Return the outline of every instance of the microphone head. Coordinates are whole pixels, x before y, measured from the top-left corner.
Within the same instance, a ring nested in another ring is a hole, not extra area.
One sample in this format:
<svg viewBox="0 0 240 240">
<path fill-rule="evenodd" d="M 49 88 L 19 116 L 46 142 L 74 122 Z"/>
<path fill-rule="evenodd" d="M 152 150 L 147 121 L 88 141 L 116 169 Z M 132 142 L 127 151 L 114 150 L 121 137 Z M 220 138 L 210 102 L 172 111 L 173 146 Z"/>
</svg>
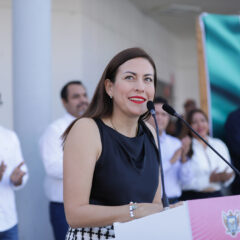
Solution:
<svg viewBox="0 0 240 240">
<path fill-rule="evenodd" d="M 165 103 L 162 105 L 162 109 L 171 115 L 176 116 L 176 111 L 169 105 Z"/>
<path fill-rule="evenodd" d="M 155 110 L 155 109 L 154 105 L 152 101 L 148 101 L 147 103 L 147 107 L 150 112 L 152 111 L 150 110 Z"/>
<path fill-rule="evenodd" d="M 152 101 L 148 101 L 147 103 L 147 107 L 149 111 L 151 114 L 151 115 L 155 115 L 155 109 L 154 105 Z"/>
</svg>

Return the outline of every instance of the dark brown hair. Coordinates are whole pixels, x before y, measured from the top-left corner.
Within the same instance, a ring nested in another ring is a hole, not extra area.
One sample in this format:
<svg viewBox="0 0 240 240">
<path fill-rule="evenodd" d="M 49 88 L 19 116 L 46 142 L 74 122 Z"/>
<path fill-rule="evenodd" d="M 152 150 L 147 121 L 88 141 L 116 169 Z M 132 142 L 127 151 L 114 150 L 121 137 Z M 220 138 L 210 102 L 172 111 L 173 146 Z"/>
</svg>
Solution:
<svg viewBox="0 0 240 240">
<path fill-rule="evenodd" d="M 193 117 L 195 113 L 201 113 L 206 119 L 208 122 L 208 118 L 206 114 L 203 110 L 199 109 L 194 109 L 192 110 L 187 114 L 186 121 L 191 125 L 193 121 Z"/>
<path fill-rule="evenodd" d="M 191 125 L 193 121 L 193 118 L 196 113 L 201 113 L 206 119 L 208 122 L 208 118 L 206 114 L 203 110 L 199 109 L 194 109 L 192 110 L 187 114 L 186 121 Z M 193 153 L 192 142 L 188 153 L 187 154 L 188 157 L 191 158 L 194 152 Z M 193 137 L 192 133 L 189 129 L 188 131 L 188 134 L 192 139 Z"/>
<path fill-rule="evenodd" d="M 60 93 L 61 99 L 62 99 L 66 102 L 68 102 L 68 87 L 71 85 L 79 85 L 85 88 L 86 87 L 84 87 L 82 82 L 78 80 L 73 80 L 69 82 L 64 85 Z"/>
<path fill-rule="evenodd" d="M 139 48 L 128 48 L 115 55 L 112 59 L 108 64 L 105 69 L 95 90 L 93 97 L 89 106 L 84 114 L 80 118 L 86 117 L 89 118 L 100 118 L 111 117 L 113 110 L 113 104 L 112 100 L 106 92 L 105 87 L 105 80 L 108 79 L 114 83 L 116 74 L 119 67 L 124 63 L 129 60 L 136 58 L 143 58 L 147 59 L 152 66 L 154 70 L 154 86 L 156 89 L 157 77 L 156 67 L 153 60 L 143 49 Z M 68 127 L 63 135 L 63 140 L 65 140 L 69 132 L 74 124 L 79 118 L 78 118 Z M 145 119 L 149 117 L 149 111 L 140 116 L 140 119 Z"/>
</svg>

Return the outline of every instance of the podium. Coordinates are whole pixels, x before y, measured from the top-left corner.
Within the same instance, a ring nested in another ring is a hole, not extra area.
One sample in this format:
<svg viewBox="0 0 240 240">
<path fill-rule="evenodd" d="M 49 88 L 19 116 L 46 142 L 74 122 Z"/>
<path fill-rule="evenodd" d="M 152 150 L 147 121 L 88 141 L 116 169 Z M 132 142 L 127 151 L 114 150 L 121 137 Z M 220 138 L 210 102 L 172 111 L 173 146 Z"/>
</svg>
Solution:
<svg viewBox="0 0 240 240">
<path fill-rule="evenodd" d="M 175 239 L 184 240 L 217 240 L 240 239 L 240 195 L 235 196 L 230 196 L 188 201 L 184 202 L 181 206 L 148 216 L 125 223 L 114 223 L 116 240 L 163 240 L 177 240 Z"/>
</svg>

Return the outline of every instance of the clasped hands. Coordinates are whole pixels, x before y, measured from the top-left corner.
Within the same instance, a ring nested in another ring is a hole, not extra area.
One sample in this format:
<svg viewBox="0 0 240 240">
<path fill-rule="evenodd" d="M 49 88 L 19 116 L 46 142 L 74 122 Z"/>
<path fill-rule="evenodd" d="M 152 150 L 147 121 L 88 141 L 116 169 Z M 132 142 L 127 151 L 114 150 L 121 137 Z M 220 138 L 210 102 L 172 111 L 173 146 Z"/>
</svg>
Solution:
<svg viewBox="0 0 240 240">
<path fill-rule="evenodd" d="M 21 162 L 12 172 L 10 176 L 10 180 L 14 186 L 18 186 L 22 184 L 23 176 L 27 173 L 23 171 L 22 172 L 21 167 L 24 163 L 25 162 Z M 3 160 L 0 165 L 0 181 L 1 181 L 5 171 L 6 171 L 7 166 L 4 162 Z"/>
<path fill-rule="evenodd" d="M 177 162 L 180 157 L 182 163 L 185 163 L 187 161 L 187 157 L 186 156 L 190 148 L 191 142 L 191 138 L 188 136 L 184 137 L 181 141 L 182 145 L 181 146 L 174 154 L 170 161 L 173 164 Z"/>
<path fill-rule="evenodd" d="M 227 172 L 228 167 L 226 168 L 225 169 L 225 170 L 221 172 L 217 172 L 217 169 L 216 169 L 211 173 L 210 178 L 210 182 L 225 182 L 229 180 L 234 174 L 234 172 Z"/>
</svg>

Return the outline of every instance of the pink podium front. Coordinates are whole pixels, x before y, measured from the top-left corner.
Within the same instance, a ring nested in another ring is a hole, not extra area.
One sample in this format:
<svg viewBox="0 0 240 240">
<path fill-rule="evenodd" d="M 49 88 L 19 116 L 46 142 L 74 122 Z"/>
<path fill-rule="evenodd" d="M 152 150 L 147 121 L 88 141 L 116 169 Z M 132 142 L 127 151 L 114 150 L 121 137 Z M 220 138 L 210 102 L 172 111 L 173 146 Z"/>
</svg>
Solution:
<svg viewBox="0 0 240 240">
<path fill-rule="evenodd" d="M 183 205 L 173 209 L 169 209 L 165 211 L 126 223 L 115 223 L 114 225 L 116 236 L 116 240 L 162 240 L 160 239 L 167 240 L 217 240 L 240 239 L 240 196 L 234 196 L 222 197 L 198 200 L 186 201 Z"/>
</svg>

